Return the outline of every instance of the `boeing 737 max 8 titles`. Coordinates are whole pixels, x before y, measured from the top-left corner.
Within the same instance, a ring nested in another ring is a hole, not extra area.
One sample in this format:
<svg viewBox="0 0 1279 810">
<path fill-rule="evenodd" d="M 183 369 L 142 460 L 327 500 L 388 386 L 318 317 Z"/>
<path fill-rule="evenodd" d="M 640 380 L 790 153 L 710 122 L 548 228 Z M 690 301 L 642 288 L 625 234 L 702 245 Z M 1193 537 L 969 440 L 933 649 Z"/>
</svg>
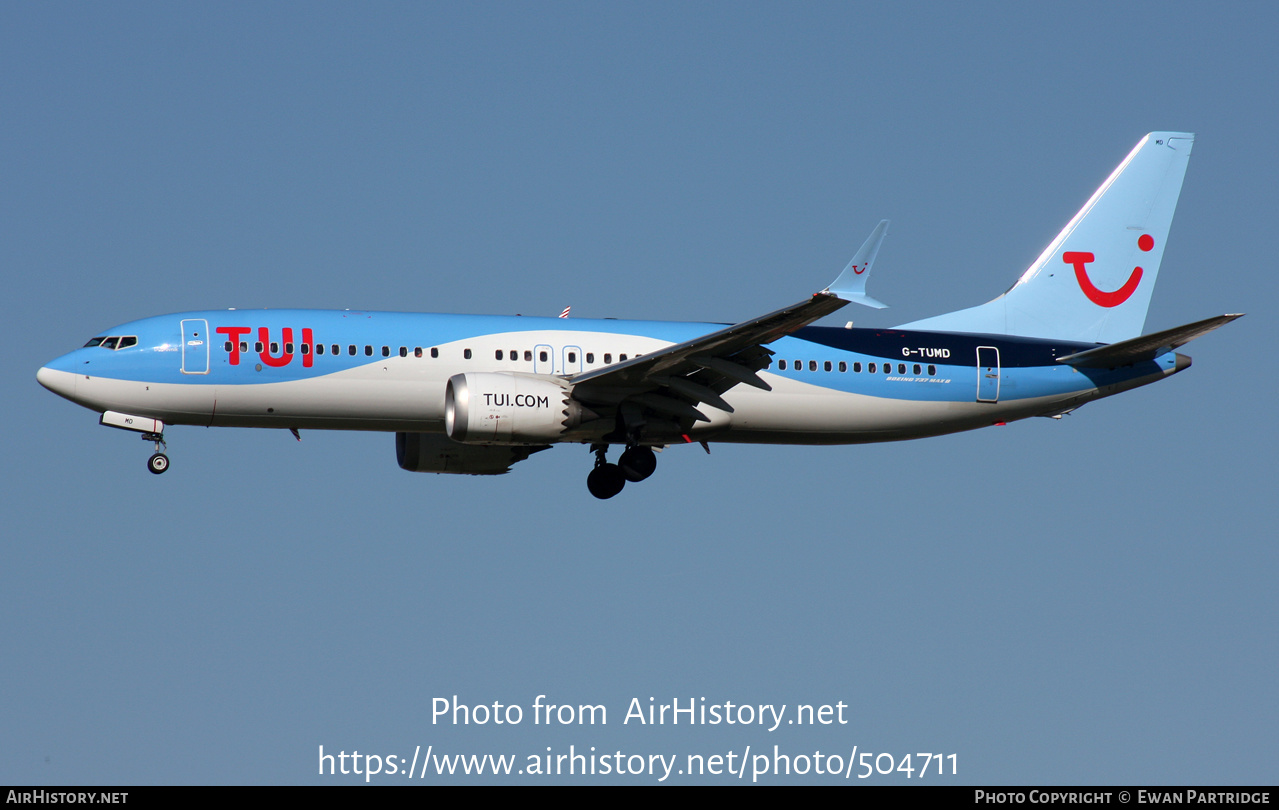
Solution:
<svg viewBox="0 0 1279 810">
<path fill-rule="evenodd" d="M 595 497 L 608 498 L 654 473 L 657 449 L 676 444 L 713 442 L 839 444 L 913 439 L 988 426 L 1033 416 L 1059 416 L 1085 403 L 1163 379 L 1188 367 L 1191 359 L 1173 350 L 1239 316 L 1225 315 L 1143 336 L 1144 323 L 1193 142 L 1189 133 L 1157 132 L 1146 135 L 1008 291 L 983 305 L 891 328 L 869 329 L 818 327 L 810 324 L 853 301 L 882 308 L 864 289 L 888 224 L 882 221 L 834 283 L 800 303 L 728 327 L 719 324 L 308 310 L 202 311 L 148 318 L 113 328 L 40 369 L 36 377 L 47 389 L 100 414 L 101 424 L 138 432 L 156 445 L 148 467 L 159 474 L 170 465 L 161 449 L 167 425 L 393 431 L 398 464 L 408 471 L 497 475 L 536 452 L 562 442 L 589 444 L 596 458 L 586 483 Z M 624 448 L 616 464 L 606 459 L 613 444 Z"/>
</svg>

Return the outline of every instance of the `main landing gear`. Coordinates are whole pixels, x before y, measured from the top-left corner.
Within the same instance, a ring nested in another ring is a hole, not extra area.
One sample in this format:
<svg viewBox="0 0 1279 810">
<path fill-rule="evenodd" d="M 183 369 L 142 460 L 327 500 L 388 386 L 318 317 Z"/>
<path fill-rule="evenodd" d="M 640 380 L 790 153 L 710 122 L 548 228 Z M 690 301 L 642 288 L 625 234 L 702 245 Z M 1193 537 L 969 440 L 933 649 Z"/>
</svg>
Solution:
<svg viewBox="0 0 1279 810">
<path fill-rule="evenodd" d="M 587 485 L 591 494 L 600 499 L 609 499 L 620 493 L 627 481 L 636 482 L 642 481 L 652 475 L 656 468 L 656 455 L 650 447 L 636 445 L 628 447 L 621 455 L 617 464 L 609 463 L 606 457 L 608 444 L 597 444 L 590 447 L 596 455 L 595 467 L 588 476 Z"/>
<path fill-rule="evenodd" d="M 628 481 L 637 482 L 644 480 L 652 475 L 656 469 L 657 461 L 655 452 L 649 447 L 643 446 L 633 446 L 625 450 L 618 461 L 618 466 Z"/>
<path fill-rule="evenodd" d="M 161 450 L 162 447 L 168 449 L 162 433 L 143 433 L 141 437 L 144 441 L 149 441 L 154 442 L 155 452 L 147 461 L 147 467 L 150 472 L 154 474 L 161 474 L 168 470 L 170 465 L 169 458 Z"/>
</svg>

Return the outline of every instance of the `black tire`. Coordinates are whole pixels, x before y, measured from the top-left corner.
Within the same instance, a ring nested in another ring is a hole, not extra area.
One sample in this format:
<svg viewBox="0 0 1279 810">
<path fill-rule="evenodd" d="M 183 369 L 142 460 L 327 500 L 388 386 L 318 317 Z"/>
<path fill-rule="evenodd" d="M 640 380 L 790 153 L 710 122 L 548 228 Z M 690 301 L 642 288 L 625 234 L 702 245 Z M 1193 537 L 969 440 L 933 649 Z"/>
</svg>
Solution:
<svg viewBox="0 0 1279 810">
<path fill-rule="evenodd" d="M 637 482 L 644 480 L 653 474 L 657 465 L 656 453 L 650 448 L 642 446 L 628 448 L 619 458 L 618 466 L 628 481 Z"/>
<path fill-rule="evenodd" d="M 588 488 L 592 495 L 600 499 L 609 499 L 621 492 L 626 482 L 626 477 L 616 464 L 607 463 L 595 468 L 588 476 L 587 482 Z"/>
<path fill-rule="evenodd" d="M 150 472 L 154 474 L 162 474 L 169 468 L 170 464 L 168 457 L 162 453 L 156 453 L 148 459 L 147 466 Z"/>
</svg>

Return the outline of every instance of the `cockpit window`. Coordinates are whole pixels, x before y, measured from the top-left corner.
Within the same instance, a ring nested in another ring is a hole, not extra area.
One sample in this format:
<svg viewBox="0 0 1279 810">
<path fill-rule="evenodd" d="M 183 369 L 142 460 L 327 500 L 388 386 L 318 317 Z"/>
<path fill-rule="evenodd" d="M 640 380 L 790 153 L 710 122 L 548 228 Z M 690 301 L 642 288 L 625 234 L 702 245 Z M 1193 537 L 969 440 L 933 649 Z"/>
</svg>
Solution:
<svg viewBox="0 0 1279 810">
<path fill-rule="evenodd" d="M 111 350 L 121 349 L 137 345 L 137 336 L 110 336 L 108 337 L 93 337 L 85 346 L 85 348 L 94 347 L 99 347 Z"/>
</svg>

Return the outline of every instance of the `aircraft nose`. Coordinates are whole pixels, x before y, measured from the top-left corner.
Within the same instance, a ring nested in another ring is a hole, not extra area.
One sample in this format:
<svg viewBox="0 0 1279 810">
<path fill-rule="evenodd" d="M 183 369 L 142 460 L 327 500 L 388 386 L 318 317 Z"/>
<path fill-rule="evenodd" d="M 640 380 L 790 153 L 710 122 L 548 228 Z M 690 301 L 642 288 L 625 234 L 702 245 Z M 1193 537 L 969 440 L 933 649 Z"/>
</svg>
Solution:
<svg viewBox="0 0 1279 810">
<path fill-rule="evenodd" d="M 39 369 L 36 376 L 39 383 L 47 389 L 65 398 L 74 399 L 76 380 L 76 374 L 46 366 Z"/>
</svg>

